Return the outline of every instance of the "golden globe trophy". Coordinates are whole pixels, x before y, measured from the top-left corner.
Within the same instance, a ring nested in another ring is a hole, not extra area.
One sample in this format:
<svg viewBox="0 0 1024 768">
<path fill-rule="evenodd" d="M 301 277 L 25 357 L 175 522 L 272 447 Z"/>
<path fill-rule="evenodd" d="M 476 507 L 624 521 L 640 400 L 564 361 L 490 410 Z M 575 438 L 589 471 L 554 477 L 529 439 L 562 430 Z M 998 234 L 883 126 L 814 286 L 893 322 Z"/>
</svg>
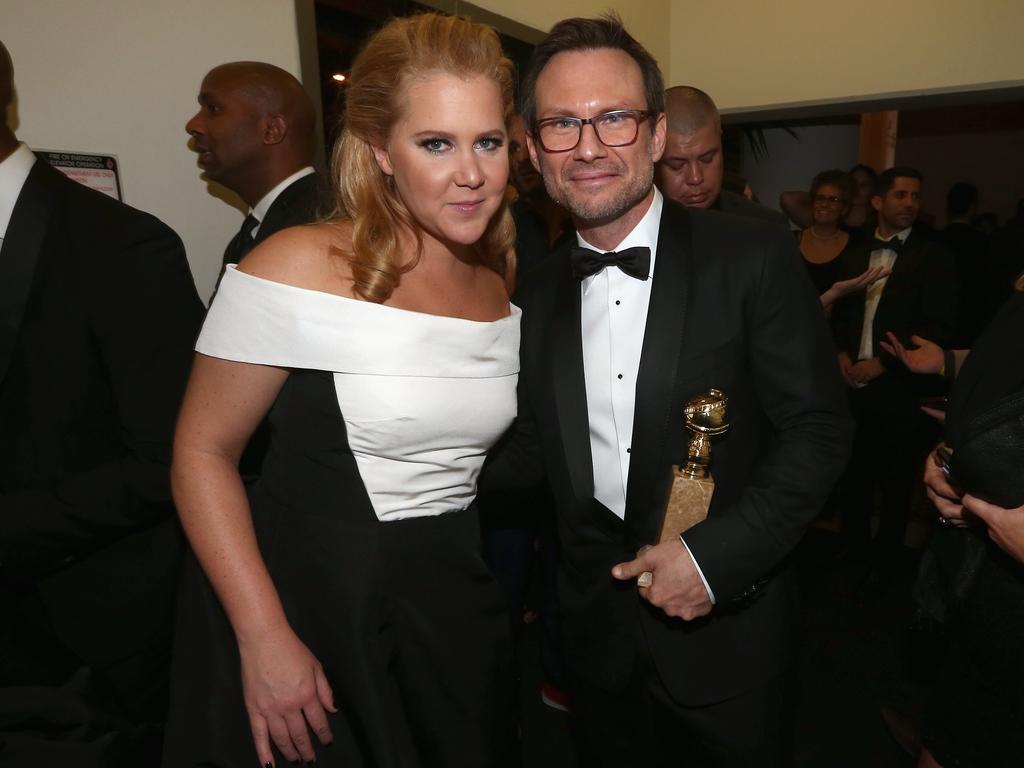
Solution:
<svg viewBox="0 0 1024 768">
<path fill-rule="evenodd" d="M 727 396 L 719 390 L 712 388 L 705 394 L 690 400 L 684 408 L 685 427 L 691 433 L 685 465 L 673 467 L 673 480 L 665 512 L 658 543 L 663 543 L 678 537 L 682 533 L 706 518 L 714 491 L 715 484 L 710 472 L 711 456 L 711 437 L 725 433 L 729 426 L 727 418 Z M 653 582 L 653 573 L 644 571 L 638 578 L 637 583 L 639 587 L 649 587 Z"/>
</svg>

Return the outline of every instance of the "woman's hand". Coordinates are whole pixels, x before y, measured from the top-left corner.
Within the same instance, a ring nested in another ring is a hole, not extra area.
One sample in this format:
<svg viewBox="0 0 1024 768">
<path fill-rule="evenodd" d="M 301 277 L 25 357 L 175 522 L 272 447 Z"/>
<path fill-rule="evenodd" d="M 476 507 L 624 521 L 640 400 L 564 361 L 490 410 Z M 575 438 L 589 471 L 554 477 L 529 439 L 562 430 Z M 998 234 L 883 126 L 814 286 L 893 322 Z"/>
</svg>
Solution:
<svg viewBox="0 0 1024 768">
<path fill-rule="evenodd" d="M 920 374 L 938 374 L 943 370 L 944 362 L 944 352 L 942 348 L 933 342 L 915 335 L 911 336 L 911 341 L 916 345 L 916 349 L 907 349 L 892 332 L 886 332 L 887 340 L 880 341 L 880 346 L 888 353 L 897 359 L 912 372 Z"/>
<path fill-rule="evenodd" d="M 878 280 L 888 276 L 892 272 L 890 267 L 875 266 L 869 268 L 858 276 L 836 282 L 819 297 L 823 307 L 827 307 L 839 299 L 851 293 L 863 290 Z"/>
<path fill-rule="evenodd" d="M 986 524 L 990 538 L 1002 549 L 1020 563 L 1024 563 L 1024 506 L 1012 509 L 1006 509 L 984 501 L 968 494 L 963 497 L 963 506 Z"/>
<path fill-rule="evenodd" d="M 945 445 L 941 444 L 932 452 L 926 461 L 924 475 L 924 481 L 928 498 L 932 501 L 938 511 L 941 523 L 958 527 L 966 527 L 967 523 L 964 518 L 964 510 L 959 494 L 951 485 L 944 469 L 945 463 L 938 450 Z"/>
<path fill-rule="evenodd" d="M 244 698 L 249 717 L 259 763 L 265 766 L 275 764 L 270 744 L 271 739 L 286 760 L 294 762 L 300 759 L 308 763 L 315 761 L 315 754 L 307 726 L 313 730 L 321 744 L 329 745 L 333 738 L 324 710 L 334 713 L 333 693 L 319 662 L 288 626 L 284 626 L 264 633 L 257 638 L 239 641 Z"/>
</svg>

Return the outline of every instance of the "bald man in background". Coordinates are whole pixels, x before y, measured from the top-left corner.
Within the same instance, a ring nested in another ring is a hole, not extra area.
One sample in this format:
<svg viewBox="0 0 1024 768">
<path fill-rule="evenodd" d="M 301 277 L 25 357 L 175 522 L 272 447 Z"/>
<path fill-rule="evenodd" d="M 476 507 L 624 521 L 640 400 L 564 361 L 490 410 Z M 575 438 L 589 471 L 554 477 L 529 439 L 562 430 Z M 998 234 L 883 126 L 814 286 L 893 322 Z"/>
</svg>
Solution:
<svg viewBox="0 0 1024 768">
<path fill-rule="evenodd" d="M 207 179 L 218 183 L 236 193 L 249 207 L 249 212 L 240 230 L 225 249 L 223 264 L 237 263 L 257 244 L 283 228 L 312 222 L 318 214 L 320 181 L 313 167 L 316 116 L 311 100 L 297 79 L 281 68 L 262 62 L 232 62 L 215 67 L 204 77 L 198 98 L 200 109 L 185 126 Z"/>
<path fill-rule="evenodd" d="M 718 109 L 708 94 L 692 86 L 676 86 L 665 90 L 665 105 L 667 124 L 667 140 L 664 154 L 656 166 L 656 183 L 664 195 L 687 207 L 717 210 L 728 213 L 765 220 L 788 227 L 788 220 L 783 214 L 748 200 L 742 195 L 722 189 L 724 170 L 721 121 Z"/>
<path fill-rule="evenodd" d="M 256 245 L 282 229 L 313 222 L 318 216 L 322 183 L 312 164 L 315 144 L 315 109 L 300 82 L 280 67 L 261 62 L 232 62 L 215 67 L 203 78 L 198 98 L 200 110 L 185 124 L 205 177 L 235 192 L 249 207 L 248 215 L 224 251 L 221 275 L 229 264 L 238 264 Z M 269 445 L 269 426 L 264 420 L 253 434 L 240 462 L 240 473 L 248 483 L 257 478 Z"/>
</svg>

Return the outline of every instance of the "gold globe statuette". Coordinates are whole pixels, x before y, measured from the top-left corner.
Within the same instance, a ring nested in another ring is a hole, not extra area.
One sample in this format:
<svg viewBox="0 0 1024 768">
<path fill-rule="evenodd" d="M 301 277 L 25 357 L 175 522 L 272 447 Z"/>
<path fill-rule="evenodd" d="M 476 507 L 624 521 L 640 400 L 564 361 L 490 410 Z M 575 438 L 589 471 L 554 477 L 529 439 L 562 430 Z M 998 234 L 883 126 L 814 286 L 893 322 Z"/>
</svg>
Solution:
<svg viewBox="0 0 1024 768">
<path fill-rule="evenodd" d="M 666 506 L 658 543 L 664 543 L 675 538 L 707 517 L 715 485 L 710 469 L 711 463 L 711 438 L 725 433 L 729 427 L 727 411 L 728 397 L 720 390 L 711 387 L 708 392 L 687 402 L 684 408 L 685 427 L 690 433 L 686 462 L 681 466 L 673 466 L 673 480 Z M 637 580 L 640 587 L 650 586 L 654 581 L 651 572 L 643 572 Z"/>
</svg>

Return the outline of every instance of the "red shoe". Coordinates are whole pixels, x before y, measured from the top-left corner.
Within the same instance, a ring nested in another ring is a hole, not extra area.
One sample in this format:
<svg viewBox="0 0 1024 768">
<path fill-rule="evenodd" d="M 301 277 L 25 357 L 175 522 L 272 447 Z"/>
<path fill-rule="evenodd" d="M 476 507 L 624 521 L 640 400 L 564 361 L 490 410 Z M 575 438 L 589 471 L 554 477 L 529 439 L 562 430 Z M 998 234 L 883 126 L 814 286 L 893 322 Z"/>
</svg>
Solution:
<svg viewBox="0 0 1024 768">
<path fill-rule="evenodd" d="M 570 714 L 572 710 L 571 697 L 568 693 L 557 687 L 545 682 L 542 686 L 541 691 L 541 699 L 543 703 L 552 708 Z"/>
</svg>

